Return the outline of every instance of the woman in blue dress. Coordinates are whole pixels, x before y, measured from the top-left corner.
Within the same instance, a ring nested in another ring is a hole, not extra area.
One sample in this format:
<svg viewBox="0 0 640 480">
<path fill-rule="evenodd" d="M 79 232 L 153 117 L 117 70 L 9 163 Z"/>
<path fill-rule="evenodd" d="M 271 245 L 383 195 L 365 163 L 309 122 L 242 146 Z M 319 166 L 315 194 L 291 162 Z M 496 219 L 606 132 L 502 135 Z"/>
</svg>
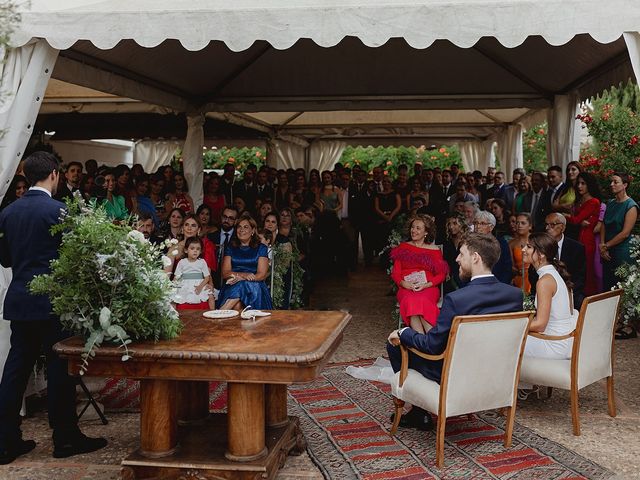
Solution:
<svg viewBox="0 0 640 480">
<path fill-rule="evenodd" d="M 269 263 L 267 247 L 261 243 L 257 233 L 257 224 L 249 214 L 243 214 L 236 225 L 235 235 L 230 242 L 230 246 L 225 251 L 222 267 L 222 277 L 225 281 L 220 293 L 218 304 L 220 309 L 234 309 L 240 311 L 247 306 L 257 309 L 272 309 L 272 300 L 264 281 L 267 276 Z"/>
</svg>

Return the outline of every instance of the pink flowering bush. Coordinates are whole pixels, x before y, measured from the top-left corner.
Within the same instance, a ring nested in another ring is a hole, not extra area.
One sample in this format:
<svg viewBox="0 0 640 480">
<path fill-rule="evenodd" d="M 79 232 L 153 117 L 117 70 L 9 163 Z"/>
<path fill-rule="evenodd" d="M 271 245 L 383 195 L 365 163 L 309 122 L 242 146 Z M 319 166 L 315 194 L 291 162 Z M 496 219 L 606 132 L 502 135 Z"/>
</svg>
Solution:
<svg viewBox="0 0 640 480">
<path fill-rule="evenodd" d="M 610 195 L 609 184 L 611 174 L 616 171 L 628 173 L 632 178 L 631 186 L 628 191 L 629 195 L 636 199 L 640 198 L 640 117 L 637 112 L 637 101 L 618 102 L 618 89 L 613 89 L 594 102 L 591 109 L 586 109 L 576 117 L 583 122 L 583 128 L 587 128 L 593 141 L 591 145 L 584 149 L 581 154 L 580 161 L 586 170 L 594 174 L 600 181 L 604 192 Z M 625 88 L 637 90 L 637 86 L 633 85 Z"/>
</svg>

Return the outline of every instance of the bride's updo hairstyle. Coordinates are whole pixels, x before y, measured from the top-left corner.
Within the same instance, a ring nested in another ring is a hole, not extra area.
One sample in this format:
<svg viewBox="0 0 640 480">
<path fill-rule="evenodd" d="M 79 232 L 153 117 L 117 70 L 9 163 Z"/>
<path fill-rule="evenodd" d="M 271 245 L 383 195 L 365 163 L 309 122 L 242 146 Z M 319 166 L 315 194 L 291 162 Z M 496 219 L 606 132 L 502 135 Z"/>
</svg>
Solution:
<svg viewBox="0 0 640 480">
<path fill-rule="evenodd" d="M 565 282 L 567 288 L 571 290 L 574 286 L 571 280 L 571 276 L 567 270 L 566 266 L 563 262 L 556 258 L 558 251 L 558 243 L 551 235 L 545 232 L 536 232 L 529 235 L 528 244 L 533 248 L 534 252 L 544 255 L 549 262 L 554 266 Z"/>
</svg>

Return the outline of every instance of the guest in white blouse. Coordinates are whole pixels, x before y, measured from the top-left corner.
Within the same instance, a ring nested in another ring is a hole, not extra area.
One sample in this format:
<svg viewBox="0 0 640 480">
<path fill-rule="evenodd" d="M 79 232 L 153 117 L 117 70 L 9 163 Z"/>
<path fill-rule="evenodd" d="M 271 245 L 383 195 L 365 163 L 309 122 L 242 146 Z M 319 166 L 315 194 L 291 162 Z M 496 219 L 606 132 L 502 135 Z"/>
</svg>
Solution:
<svg viewBox="0 0 640 480">
<path fill-rule="evenodd" d="M 530 326 L 530 331 L 543 333 L 547 335 L 560 336 L 568 334 L 574 330 L 576 326 L 577 312 L 574 308 L 571 290 L 573 286 L 565 266 L 562 262 L 556 259 L 558 247 L 556 240 L 550 235 L 546 233 L 534 233 L 529 236 L 528 242 L 523 249 L 523 261 L 532 265 L 536 270 L 539 277 L 536 286 L 536 315 Z M 540 357 L 555 359 L 569 359 L 571 354 L 573 338 L 561 340 L 544 340 L 530 336 L 526 341 L 524 356 Z"/>
</svg>

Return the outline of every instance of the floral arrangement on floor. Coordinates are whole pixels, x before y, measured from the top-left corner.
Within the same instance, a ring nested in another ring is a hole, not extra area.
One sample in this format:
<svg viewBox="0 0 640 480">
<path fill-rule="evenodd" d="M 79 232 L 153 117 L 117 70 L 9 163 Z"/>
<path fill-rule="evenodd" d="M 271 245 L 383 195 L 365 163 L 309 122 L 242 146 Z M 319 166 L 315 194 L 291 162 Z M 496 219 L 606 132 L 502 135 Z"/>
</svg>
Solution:
<svg viewBox="0 0 640 480">
<path fill-rule="evenodd" d="M 388 259 L 386 271 L 391 283 L 390 287 L 394 294 L 397 292 L 397 286 L 391 279 L 391 275 L 393 267 L 393 262 L 390 256 L 391 250 L 399 245 L 403 241 L 409 237 L 406 227 L 406 223 L 408 219 L 407 214 L 402 214 L 397 216 L 394 221 L 392 229 L 388 237 L 387 244 L 380 254 L 380 258 L 384 258 Z M 401 320 L 399 304 L 396 302 L 394 305 L 394 309 L 392 312 L 392 318 L 394 322 L 394 325 L 400 325 Z"/>
<path fill-rule="evenodd" d="M 289 308 L 297 308 L 302 306 L 303 270 L 298 262 L 299 254 L 298 249 L 288 250 L 281 244 L 276 244 L 273 248 L 273 257 L 272 261 L 273 273 L 273 286 L 271 292 L 273 307 L 277 309 L 283 308 L 286 304 L 285 299 L 285 295 L 291 295 L 289 303 Z M 291 268 L 291 288 L 290 292 L 285 292 L 286 277 L 289 273 L 289 268 Z"/>
<path fill-rule="evenodd" d="M 133 340 L 154 340 L 175 338 L 180 332 L 182 325 L 177 312 L 171 305 L 173 286 L 163 269 L 169 259 L 163 256 L 162 247 L 153 245 L 145 239 L 143 234 L 126 225 L 115 225 L 107 215 L 103 207 L 85 203 L 81 197 L 77 196 L 67 202 L 67 210 L 61 218 L 61 223 L 52 227 L 52 234 L 63 232 L 59 258 L 51 262 L 51 273 L 38 276 L 30 283 L 32 293 L 49 295 L 55 313 L 60 316 L 61 323 L 67 330 L 83 336 L 86 340 L 80 374 L 87 372 L 89 358 L 95 356 L 95 351 L 104 341 L 118 343 L 123 350 L 122 360 L 126 362 L 130 357 L 127 345 Z"/>
<path fill-rule="evenodd" d="M 622 300 L 621 310 L 622 319 L 621 323 L 624 325 L 629 325 L 637 321 L 640 317 L 640 236 L 631 236 L 630 245 L 630 252 L 634 262 L 630 264 L 624 264 L 616 270 L 616 274 L 621 280 L 615 288 L 623 289 L 624 292 Z"/>
</svg>

